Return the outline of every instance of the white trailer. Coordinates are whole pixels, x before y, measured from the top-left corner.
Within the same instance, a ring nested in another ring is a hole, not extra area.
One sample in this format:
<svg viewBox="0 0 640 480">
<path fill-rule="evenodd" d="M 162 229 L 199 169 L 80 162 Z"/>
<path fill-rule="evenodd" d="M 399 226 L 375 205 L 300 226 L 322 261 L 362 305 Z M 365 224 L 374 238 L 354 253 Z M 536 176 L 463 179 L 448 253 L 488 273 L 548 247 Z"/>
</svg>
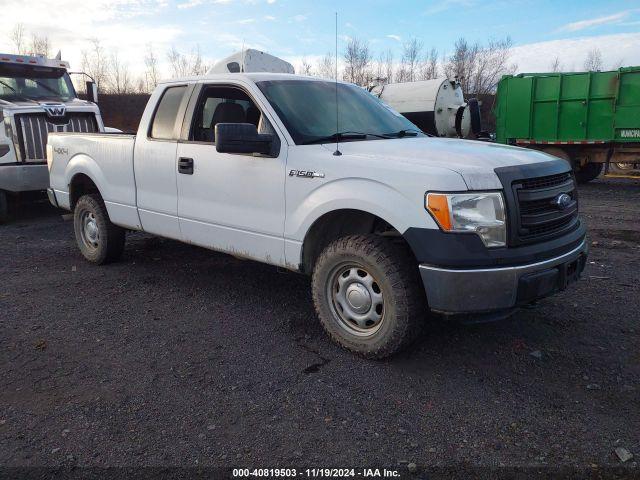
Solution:
<svg viewBox="0 0 640 480">
<path fill-rule="evenodd" d="M 59 59 L 48 59 L 38 56 L 13 55 L 0 53 L 0 124 L 4 127 L 0 129 L 0 224 L 8 217 L 8 195 L 21 192 L 46 190 L 50 184 L 46 161 L 46 147 L 48 134 L 52 132 L 79 132 L 86 133 L 103 132 L 104 128 L 99 109 L 94 101 L 79 100 L 69 75 L 69 64 Z M 88 93 L 92 100 L 97 100 L 94 82 L 87 82 Z"/>
<path fill-rule="evenodd" d="M 448 137 L 467 138 L 472 132 L 477 135 L 481 134 L 480 114 L 477 99 L 471 99 L 465 102 L 460 82 L 446 78 L 439 78 L 430 80 L 374 85 L 369 88 L 370 92 L 377 96 L 388 105 L 400 113 L 427 133 L 440 137 Z"/>
<path fill-rule="evenodd" d="M 219 61 L 209 69 L 208 74 L 231 73 L 263 72 L 272 73 L 280 73 L 295 74 L 294 68 L 289 62 L 264 52 L 253 49 L 244 49 L 233 54 Z"/>
</svg>

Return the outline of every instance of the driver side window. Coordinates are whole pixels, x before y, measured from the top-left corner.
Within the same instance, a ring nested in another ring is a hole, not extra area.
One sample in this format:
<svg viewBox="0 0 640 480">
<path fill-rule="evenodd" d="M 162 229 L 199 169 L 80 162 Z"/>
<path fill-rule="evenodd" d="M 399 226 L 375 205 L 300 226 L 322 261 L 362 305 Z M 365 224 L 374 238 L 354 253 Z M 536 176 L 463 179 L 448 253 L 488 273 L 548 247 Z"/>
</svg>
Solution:
<svg viewBox="0 0 640 480">
<path fill-rule="evenodd" d="M 210 143 L 215 144 L 215 126 L 219 123 L 250 123 L 256 126 L 260 133 L 274 133 L 270 123 L 247 94 L 239 88 L 220 86 L 207 86 L 204 90 L 196 107 L 193 123 L 189 139 L 193 141 Z"/>
</svg>

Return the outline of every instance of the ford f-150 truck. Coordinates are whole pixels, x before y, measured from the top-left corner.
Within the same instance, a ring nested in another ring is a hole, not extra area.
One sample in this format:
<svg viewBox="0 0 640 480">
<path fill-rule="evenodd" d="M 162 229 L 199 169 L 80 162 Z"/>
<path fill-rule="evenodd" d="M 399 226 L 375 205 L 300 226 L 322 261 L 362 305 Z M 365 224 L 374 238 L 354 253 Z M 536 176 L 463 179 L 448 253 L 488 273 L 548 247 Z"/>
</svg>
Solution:
<svg viewBox="0 0 640 480">
<path fill-rule="evenodd" d="M 391 354 L 416 338 L 427 311 L 483 319 L 497 318 L 564 288 L 579 277 L 586 259 L 585 227 L 579 217 L 576 183 L 568 162 L 540 152 L 496 144 L 427 137 L 409 121 L 363 89 L 350 84 L 284 74 L 264 73 L 227 73 L 161 83 L 152 94 L 136 135 L 50 133 L 47 150 L 50 179 L 49 199 L 55 205 L 74 212 L 75 238 L 84 258 L 98 265 L 116 260 L 123 252 L 126 230 L 143 231 L 312 275 L 312 297 L 321 323 L 334 340 L 351 351 L 377 359 Z"/>
</svg>

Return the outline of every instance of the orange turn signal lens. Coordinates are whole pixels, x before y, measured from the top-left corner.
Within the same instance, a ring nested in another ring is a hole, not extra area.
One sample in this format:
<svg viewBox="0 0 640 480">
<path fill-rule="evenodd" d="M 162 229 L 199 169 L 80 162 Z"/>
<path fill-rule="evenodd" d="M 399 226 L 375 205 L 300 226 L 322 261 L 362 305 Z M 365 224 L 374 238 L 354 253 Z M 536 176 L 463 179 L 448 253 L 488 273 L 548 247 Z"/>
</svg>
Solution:
<svg viewBox="0 0 640 480">
<path fill-rule="evenodd" d="M 447 231 L 451 230 L 451 217 L 449 208 L 447 195 L 432 193 L 427 193 L 426 206 L 428 210 L 434 217 L 442 229 Z"/>
</svg>

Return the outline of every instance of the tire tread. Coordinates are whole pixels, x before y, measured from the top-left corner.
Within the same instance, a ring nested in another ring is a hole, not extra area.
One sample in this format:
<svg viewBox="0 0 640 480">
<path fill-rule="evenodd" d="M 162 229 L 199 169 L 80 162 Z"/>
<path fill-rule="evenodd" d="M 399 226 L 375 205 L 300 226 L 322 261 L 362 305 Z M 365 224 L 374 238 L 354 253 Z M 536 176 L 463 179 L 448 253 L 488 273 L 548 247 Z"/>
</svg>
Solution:
<svg viewBox="0 0 640 480">
<path fill-rule="evenodd" d="M 312 282 L 313 297 L 316 312 L 325 330 L 333 340 L 347 350 L 365 357 L 378 359 L 390 356 L 411 344 L 420 335 L 426 310 L 426 300 L 415 259 L 406 244 L 394 243 L 392 239 L 373 234 L 346 236 L 334 241 L 325 248 L 316 261 Z M 369 261 L 377 264 L 386 277 L 394 292 L 396 320 L 390 334 L 383 343 L 377 344 L 375 349 L 364 351 L 352 342 L 347 341 L 331 328 L 332 318 L 327 318 L 323 306 L 325 284 L 319 272 L 337 256 L 344 254 L 361 255 Z"/>
</svg>

